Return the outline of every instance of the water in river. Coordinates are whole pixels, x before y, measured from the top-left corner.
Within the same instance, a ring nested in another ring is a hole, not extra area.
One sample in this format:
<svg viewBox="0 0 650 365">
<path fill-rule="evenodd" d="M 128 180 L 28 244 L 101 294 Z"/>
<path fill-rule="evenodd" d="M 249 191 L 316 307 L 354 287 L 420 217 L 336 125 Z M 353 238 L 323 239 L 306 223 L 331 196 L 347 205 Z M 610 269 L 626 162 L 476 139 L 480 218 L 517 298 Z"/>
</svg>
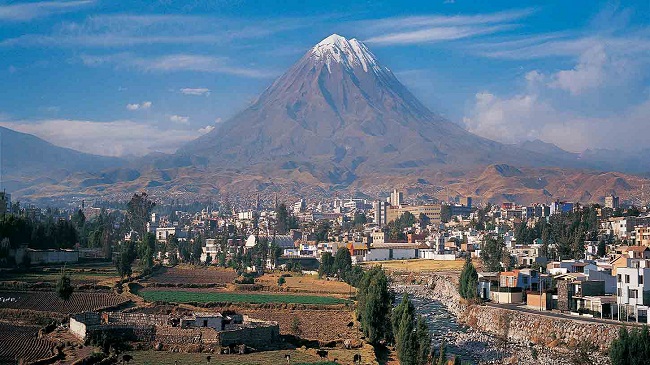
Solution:
<svg viewBox="0 0 650 365">
<path fill-rule="evenodd" d="M 465 326 L 458 323 L 454 315 L 451 314 L 443 304 L 438 301 L 426 298 L 411 295 L 410 298 L 416 309 L 417 313 L 424 316 L 429 326 L 432 337 L 433 346 L 437 351 L 443 339 L 447 345 L 446 353 L 461 356 L 463 363 L 478 364 L 480 360 L 481 362 L 501 358 L 501 351 L 497 345 L 498 341 L 492 336 L 477 332 Z M 396 294 L 396 304 L 402 300 L 402 294 Z"/>
</svg>

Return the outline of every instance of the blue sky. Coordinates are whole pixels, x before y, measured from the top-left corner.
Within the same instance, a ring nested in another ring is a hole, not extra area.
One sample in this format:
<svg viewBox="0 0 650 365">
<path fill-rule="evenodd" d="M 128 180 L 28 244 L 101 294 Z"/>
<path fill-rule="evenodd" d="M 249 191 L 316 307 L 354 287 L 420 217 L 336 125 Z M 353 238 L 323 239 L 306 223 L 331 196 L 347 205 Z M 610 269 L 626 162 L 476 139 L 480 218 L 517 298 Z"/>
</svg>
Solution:
<svg viewBox="0 0 650 365">
<path fill-rule="evenodd" d="M 0 2 L 0 82 L 3 92 L 0 101 L 0 125 L 35 134 L 54 143 L 92 153 L 118 156 L 141 155 L 154 151 L 171 152 L 241 110 L 316 43 L 333 32 L 362 41 L 432 110 L 480 135 L 509 144 L 539 138 L 574 152 L 592 148 L 645 148 L 650 130 L 650 1 L 623 2 L 573 1 L 434 1 L 124 1 L 74 0 L 31 2 Z"/>
</svg>

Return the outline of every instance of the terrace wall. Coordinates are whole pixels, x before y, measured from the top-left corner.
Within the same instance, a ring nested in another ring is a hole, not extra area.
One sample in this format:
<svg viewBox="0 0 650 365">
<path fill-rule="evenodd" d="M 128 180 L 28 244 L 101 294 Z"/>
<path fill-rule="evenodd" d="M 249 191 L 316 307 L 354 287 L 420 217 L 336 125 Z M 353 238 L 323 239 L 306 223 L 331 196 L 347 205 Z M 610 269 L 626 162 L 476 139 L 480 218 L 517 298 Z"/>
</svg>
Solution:
<svg viewBox="0 0 650 365">
<path fill-rule="evenodd" d="M 279 337 L 279 326 L 276 324 L 261 324 L 253 327 L 247 327 L 219 332 L 219 342 L 222 346 L 226 346 L 243 344 L 255 348 L 261 348 L 271 346 Z"/>
</svg>

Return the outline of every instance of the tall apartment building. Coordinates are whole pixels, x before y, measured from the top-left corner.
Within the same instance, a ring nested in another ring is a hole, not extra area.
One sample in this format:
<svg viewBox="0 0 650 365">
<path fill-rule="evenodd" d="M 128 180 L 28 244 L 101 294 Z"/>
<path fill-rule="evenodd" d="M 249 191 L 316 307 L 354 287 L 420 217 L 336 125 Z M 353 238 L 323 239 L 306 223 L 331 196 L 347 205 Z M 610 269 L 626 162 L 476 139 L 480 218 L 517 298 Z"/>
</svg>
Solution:
<svg viewBox="0 0 650 365">
<path fill-rule="evenodd" d="M 388 223 L 387 218 L 387 211 L 389 203 L 381 201 L 377 201 L 373 203 L 374 215 L 374 221 L 379 227 L 383 226 Z"/>
<path fill-rule="evenodd" d="M 387 223 L 393 221 L 399 217 L 407 211 L 414 215 L 416 219 L 422 214 L 426 215 L 430 220 L 432 224 L 436 225 L 440 224 L 441 220 L 441 204 L 434 204 L 430 205 L 408 206 L 407 205 L 396 207 L 397 206 L 392 206 L 387 209 L 386 220 Z"/>
<path fill-rule="evenodd" d="M 399 191 L 396 189 L 394 189 L 390 196 L 390 204 L 393 206 L 399 206 L 403 204 L 403 193 Z"/>
<path fill-rule="evenodd" d="M 605 197 L 605 208 L 616 209 L 617 209 L 620 207 L 619 202 L 619 197 L 612 195 Z"/>
</svg>

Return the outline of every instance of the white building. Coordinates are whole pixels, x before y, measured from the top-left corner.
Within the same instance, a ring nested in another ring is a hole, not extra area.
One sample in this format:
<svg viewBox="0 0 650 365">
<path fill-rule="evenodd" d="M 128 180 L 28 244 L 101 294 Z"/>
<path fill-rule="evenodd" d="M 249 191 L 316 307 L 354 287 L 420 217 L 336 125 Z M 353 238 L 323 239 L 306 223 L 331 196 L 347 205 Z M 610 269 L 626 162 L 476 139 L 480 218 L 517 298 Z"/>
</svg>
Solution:
<svg viewBox="0 0 650 365">
<path fill-rule="evenodd" d="M 202 249 L 201 259 L 200 257 L 201 262 L 205 263 L 208 255 L 209 254 L 211 258 L 212 262 L 215 262 L 217 256 L 220 252 L 220 246 L 217 242 L 216 239 L 206 239 L 205 242 L 206 244 Z"/>
<path fill-rule="evenodd" d="M 183 240 L 187 238 L 187 232 L 182 230 L 177 226 L 173 227 L 159 227 L 155 229 L 156 240 L 163 242 L 167 240 L 169 236 L 174 235 L 178 240 Z"/>
<path fill-rule="evenodd" d="M 634 259 L 629 262 L 628 267 L 617 269 L 617 302 L 620 316 L 634 317 L 638 322 L 640 318 L 644 318 L 647 323 L 648 319 L 648 307 L 650 303 L 650 265 L 650 260 L 644 259 Z M 648 279 L 644 278 L 648 275 Z"/>
<path fill-rule="evenodd" d="M 401 206 L 403 203 L 403 193 L 399 191 L 396 189 L 394 189 L 390 196 L 390 204 L 393 206 Z"/>
<path fill-rule="evenodd" d="M 412 259 L 421 257 L 419 252 L 422 248 L 428 251 L 429 247 L 423 244 L 395 243 L 384 243 L 382 244 L 373 244 L 367 252 L 363 256 L 362 261 L 380 261 L 389 260 Z"/>
</svg>

